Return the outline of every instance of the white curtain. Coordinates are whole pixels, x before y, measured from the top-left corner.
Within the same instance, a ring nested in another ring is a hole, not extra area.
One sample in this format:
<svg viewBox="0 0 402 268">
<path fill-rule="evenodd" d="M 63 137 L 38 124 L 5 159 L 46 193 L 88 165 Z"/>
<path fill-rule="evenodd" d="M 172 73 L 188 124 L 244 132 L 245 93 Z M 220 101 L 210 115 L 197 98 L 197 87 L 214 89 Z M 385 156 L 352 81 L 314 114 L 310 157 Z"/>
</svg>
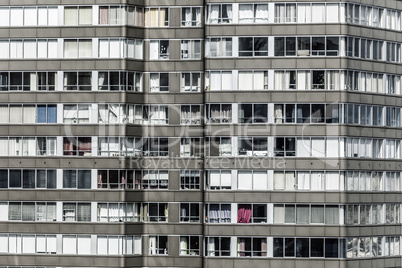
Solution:
<svg viewBox="0 0 402 268">
<path fill-rule="evenodd" d="M 54 138 L 48 137 L 46 140 L 47 147 L 46 148 L 46 155 L 52 156 L 57 155 L 57 148 L 56 150 L 57 144 L 57 140 L 55 136 Z"/>
<path fill-rule="evenodd" d="M 9 123 L 9 109 L 8 105 L 0 105 L 0 123 Z"/>
<path fill-rule="evenodd" d="M 253 81 L 253 89 L 256 90 L 264 90 L 267 83 L 265 83 L 266 79 L 267 79 L 266 74 L 265 72 L 261 71 L 256 71 L 254 72 Z"/>
<path fill-rule="evenodd" d="M 253 184 L 253 176 L 252 171 L 239 171 L 238 174 L 238 189 L 241 190 L 252 190 Z"/>
<path fill-rule="evenodd" d="M 253 76 L 253 75 L 252 71 L 239 71 L 238 75 L 239 83 L 239 90 L 252 90 Z"/>
<path fill-rule="evenodd" d="M 297 180 L 298 190 L 310 190 L 310 173 L 308 172 L 304 172 L 301 171 L 297 172 Z"/>
<path fill-rule="evenodd" d="M 134 236 L 134 252 L 132 253 L 137 254 L 141 254 L 142 250 L 141 244 L 142 244 L 141 236 Z"/>
<path fill-rule="evenodd" d="M 10 8 L 10 25 L 13 26 L 23 26 L 23 8 L 21 7 L 17 7 L 19 8 Z"/>
<path fill-rule="evenodd" d="M 311 175 L 311 190 L 323 190 L 324 182 L 324 174 L 321 172 L 312 172 Z"/>
<path fill-rule="evenodd" d="M 208 18 L 208 22 L 212 24 L 215 24 L 219 22 L 219 15 L 220 5 L 209 5 L 209 11 Z"/>
<path fill-rule="evenodd" d="M 98 236 L 97 239 L 97 254 L 102 255 L 107 255 L 108 253 L 107 248 L 109 247 L 107 246 L 108 242 L 107 240 L 108 240 L 106 236 Z"/>
<path fill-rule="evenodd" d="M 222 71 L 222 90 L 233 90 L 232 81 L 232 72 L 230 71 Z"/>
<path fill-rule="evenodd" d="M 32 105 L 33 106 L 27 105 L 23 107 L 23 122 L 26 123 L 35 123 L 36 119 L 36 107 Z"/>
<path fill-rule="evenodd" d="M 78 8 L 76 7 L 65 7 L 64 10 L 64 25 L 78 25 Z"/>
<path fill-rule="evenodd" d="M 9 26 L 10 15 L 10 11 L 8 7 L 4 8 L 0 8 L 0 26 L 2 27 L 7 26 L 5 27 Z"/>
<path fill-rule="evenodd" d="M 37 25 L 37 9 L 35 8 L 25 7 L 24 10 L 24 25 L 27 26 L 33 26 Z"/>
<path fill-rule="evenodd" d="M 64 57 L 67 58 L 76 58 L 78 54 L 78 41 L 75 39 L 71 40 L 64 40 Z"/>
<path fill-rule="evenodd" d="M 44 26 L 48 25 L 48 8 L 46 7 L 38 7 L 37 25 L 40 26 Z M 57 11 L 57 8 L 53 8 L 56 9 Z M 57 12 L 56 15 L 57 16 Z M 57 19 L 57 17 L 55 18 Z"/>
<path fill-rule="evenodd" d="M 339 157 L 339 139 L 337 138 L 327 138 L 326 141 L 326 156 L 329 157 Z"/>
<path fill-rule="evenodd" d="M 210 73 L 210 90 L 221 90 L 221 73 L 219 72 L 214 71 Z"/>
<path fill-rule="evenodd" d="M 22 123 L 22 106 L 10 106 L 10 123 Z"/>
<path fill-rule="evenodd" d="M 79 7 L 79 24 L 82 25 L 92 25 L 92 7 L 81 7 L 83 6 Z"/>
<path fill-rule="evenodd" d="M 108 58 L 109 56 L 109 40 L 105 39 L 100 39 L 99 42 L 99 57 L 102 58 Z"/>
<path fill-rule="evenodd" d="M 150 40 L 149 57 L 151 60 L 158 59 L 159 57 L 159 40 Z"/>
<path fill-rule="evenodd" d="M 221 187 L 231 188 L 231 171 L 222 171 L 221 174 Z"/>
<path fill-rule="evenodd" d="M 296 151 L 297 157 L 310 157 L 311 155 L 311 149 L 310 138 L 297 138 L 296 143 Z"/>
<path fill-rule="evenodd" d="M 80 254 L 91 254 L 91 236 L 78 236 L 78 240 L 77 253 Z"/>
<path fill-rule="evenodd" d="M 44 235 L 38 235 L 36 238 L 36 253 L 44 253 L 48 252 L 46 250 L 46 236 Z"/>
<path fill-rule="evenodd" d="M 63 245 L 62 250 L 63 254 L 76 254 L 77 250 L 76 243 L 76 237 L 75 235 L 71 236 L 67 235 L 63 235 L 62 241 Z"/>
<path fill-rule="evenodd" d="M 92 57 L 92 40 L 79 40 L 79 44 L 78 42 L 79 47 L 78 50 L 79 54 L 79 58 L 88 58 Z"/>
<path fill-rule="evenodd" d="M 110 46 L 109 57 L 112 58 L 121 58 L 123 50 L 121 48 L 122 44 L 123 44 L 121 40 L 117 39 L 110 39 Z"/>
<path fill-rule="evenodd" d="M 8 154 L 8 145 L 9 143 L 8 138 L 0 138 L 0 155 L 5 156 L 9 155 Z"/>
<path fill-rule="evenodd" d="M 273 222 L 276 223 L 284 223 L 285 221 L 285 210 L 283 205 L 274 205 L 273 218 Z"/>
<path fill-rule="evenodd" d="M 325 139 L 323 138 L 312 138 L 311 141 L 311 149 L 312 157 L 323 158 L 325 157 Z"/>
<path fill-rule="evenodd" d="M 34 235 L 23 235 L 22 238 L 22 253 L 27 254 L 32 254 L 36 253 L 35 249 L 36 239 Z"/>
<path fill-rule="evenodd" d="M 311 21 L 311 4 L 303 4 L 299 3 L 298 5 L 297 3 L 297 16 L 298 20 L 296 20 L 300 23 L 310 23 Z"/>
<path fill-rule="evenodd" d="M 118 236 L 109 236 L 108 239 L 108 254 L 111 255 L 117 255 L 121 253 L 121 249 L 122 247 L 121 242 L 122 242 L 120 237 L 120 240 Z"/>
<path fill-rule="evenodd" d="M 10 44 L 8 40 L 4 40 L 6 41 L 0 41 L 0 58 L 6 59 L 10 57 Z"/>
<path fill-rule="evenodd" d="M 158 92 L 160 90 L 159 87 L 159 73 L 151 73 L 150 76 L 150 92 Z"/>
<path fill-rule="evenodd" d="M 327 3 L 326 6 L 326 22 L 330 23 L 334 23 L 339 22 L 339 4 L 333 4 Z"/>
<path fill-rule="evenodd" d="M 297 71 L 297 89 L 300 90 L 307 90 L 311 89 L 310 82 L 310 71 Z"/>
<path fill-rule="evenodd" d="M 36 154 L 36 139 L 34 138 L 28 138 L 24 137 L 23 140 L 23 155 L 26 156 L 35 156 Z"/>
<path fill-rule="evenodd" d="M 286 15 L 285 12 L 285 4 L 275 4 L 275 22 L 281 22 L 281 23 L 285 22 Z"/>
<path fill-rule="evenodd" d="M 239 23 L 253 23 L 253 4 L 240 4 L 239 7 Z"/>
<path fill-rule="evenodd" d="M 312 22 L 315 23 L 321 23 L 325 22 L 325 4 L 323 3 L 315 4 L 314 2 L 312 5 L 312 14 L 314 14 L 312 17 Z"/>
<path fill-rule="evenodd" d="M 255 4 L 255 11 L 254 9 L 255 16 L 255 23 L 267 23 L 268 21 L 268 5 L 266 4 Z"/>
<path fill-rule="evenodd" d="M 149 250 L 149 254 L 152 255 L 156 255 L 156 247 L 157 249 L 156 242 L 156 236 L 149 236 L 149 246 L 148 244 Z"/>
<path fill-rule="evenodd" d="M 254 171 L 253 174 L 253 189 L 256 190 L 266 190 L 268 189 L 267 185 L 268 177 L 266 172 L 264 171 Z"/>
<path fill-rule="evenodd" d="M 48 48 L 47 53 L 48 53 L 47 57 L 50 58 L 57 58 L 58 56 L 58 50 L 57 39 L 48 39 Z M 57 81 L 56 79 L 56 83 L 57 85 Z"/>
<path fill-rule="evenodd" d="M 137 59 L 143 59 L 143 41 L 141 40 L 136 40 L 135 43 L 135 54 L 134 52 L 135 56 L 133 56 Z"/>
<path fill-rule="evenodd" d="M 47 58 L 47 54 L 48 50 L 47 45 L 47 40 L 45 39 L 41 39 L 37 40 L 37 53 L 38 53 L 37 57 L 40 58 Z"/>
<path fill-rule="evenodd" d="M 11 40 L 10 43 L 10 58 L 22 58 L 23 56 L 23 47 L 22 40 Z"/>
<path fill-rule="evenodd" d="M 54 235 L 55 236 L 51 235 L 48 235 L 47 238 L 47 252 L 50 253 L 55 254 L 56 252 L 56 236 Z"/>
<path fill-rule="evenodd" d="M 274 190 L 281 190 L 285 189 L 285 176 L 283 172 L 275 172 L 274 175 L 273 180 L 274 178 Z"/>
</svg>

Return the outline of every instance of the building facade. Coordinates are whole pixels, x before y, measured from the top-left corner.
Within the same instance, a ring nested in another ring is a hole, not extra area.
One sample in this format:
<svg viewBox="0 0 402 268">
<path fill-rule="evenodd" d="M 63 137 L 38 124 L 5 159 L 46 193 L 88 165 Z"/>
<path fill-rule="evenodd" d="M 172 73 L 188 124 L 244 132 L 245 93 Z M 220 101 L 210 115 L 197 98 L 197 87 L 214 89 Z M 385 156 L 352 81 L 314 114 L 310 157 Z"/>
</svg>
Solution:
<svg viewBox="0 0 402 268">
<path fill-rule="evenodd" d="M 402 2 L 397 0 L 377 1 L 242 1 L 38 0 L 3 0 L 0 6 L 0 267 L 62 268 L 207 267 L 337 267 L 402 267 L 401 192 L 402 33 Z"/>
</svg>

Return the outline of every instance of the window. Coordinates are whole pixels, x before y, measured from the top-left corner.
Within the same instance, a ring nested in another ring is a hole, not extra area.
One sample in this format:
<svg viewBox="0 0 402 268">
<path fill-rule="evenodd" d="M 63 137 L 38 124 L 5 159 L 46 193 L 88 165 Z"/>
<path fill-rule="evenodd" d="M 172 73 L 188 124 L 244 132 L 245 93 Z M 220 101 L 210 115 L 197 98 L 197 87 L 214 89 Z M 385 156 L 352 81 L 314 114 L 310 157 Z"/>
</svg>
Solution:
<svg viewBox="0 0 402 268">
<path fill-rule="evenodd" d="M 268 37 L 239 37 L 239 57 L 244 57 L 263 56 L 268 56 Z"/>
<path fill-rule="evenodd" d="M 168 92 L 169 90 L 169 73 L 150 73 L 150 92 Z"/>
<path fill-rule="evenodd" d="M 57 106 L 55 105 L 37 105 L 37 118 L 36 122 L 39 123 L 57 123 Z"/>
<path fill-rule="evenodd" d="M 268 72 L 266 71 L 239 71 L 238 74 L 238 89 L 241 90 L 264 90 L 268 89 Z"/>
<path fill-rule="evenodd" d="M 239 4 L 239 23 L 268 23 L 268 4 Z"/>
<path fill-rule="evenodd" d="M 201 7 L 182 7 L 181 10 L 181 26 L 190 27 L 190 26 L 194 27 L 198 27 L 201 26 Z"/>
<path fill-rule="evenodd" d="M 249 257 L 254 256 L 252 257 L 261 256 L 267 256 L 267 239 L 265 238 L 260 238 L 251 237 L 247 238 L 237 238 L 237 256 L 241 257 L 245 257 L 247 256 Z"/>
<path fill-rule="evenodd" d="M 345 239 L 331 238 L 273 238 L 273 257 L 292 257 L 303 258 L 314 257 L 337 258 L 346 258 L 346 243 Z"/>
<path fill-rule="evenodd" d="M 64 24 L 65 26 L 76 25 L 92 25 L 92 7 L 90 6 L 83 6 L 75 7 L 65 6 L 64 9 Z"/>
<path fill-rule="evenodd" d="M 268 109 L 267 104 L 239 104 L 239 123 L 266 123 L 268 119 Z"/>
<path fill-rule="evenodd" d="M 200 189 L 200 171 L 196 170 L 181 170 L 180 173 L 180 189 L 183 190 L 193 190 Z"/>
<path fill-rule="evenodd" d="M 231 223 L 231 205 L 229 204 L 205 204 L 205 222 L 208 223 Z"/>
<path fill-rule="evenodd" d="M 160 27 L 169 26 L 169 9 L 167 8 L 160 8 L 162 7 L 156 8 L 152 8 L 148 7 L 150 8 L 145 8 L 145 27 Z"/>
<path fill-rule="evenodd" d="M 167 255 L 168 253 L 168 236 L 155 236 L 151 235 L 153 236 L 149 236 L 149 255 Z"/>
<path fill-rule="evenodd" d="M 201 86 L 201 74 L 199 73 L 182 73 L 181 76 L 181 91 L 184 92 L 200 92 Z"/>
<path fill-rule="evenodd" d="M 296 38 L 294 37 L 275 37 L 275 51 L 274 55 L 277 56 L 296 56 Z"/>
<path fill-rule="evenodd" d="M 283 23 L 285 22 L 292 23 L 296 22 L 296 4 L 292 4 L 289 3 L 285 4 L 275 4 L 275 22 L 278 23 Z"/>
<path fill-rule="evenodd" d="M 200 242 L 199 244 L 200 237 L 198 236 L 180 236 L 180 255 L 188 255 L 199 256 L 200 254 Z"/>
<path fill-rule="evenodd" d="M 63 221 L 67 221 L 72 222 L 70 221 L 86 222 L 90 222 L 91 220 L 91 204 L 89 203 L 63 203 Z"/>
<path fill-rule="evenodd" d="M 183 125 L 200 125 L 201 123 L 201 106 L 199 105 L 181 105 L 180 108 L 180 123 Z"/>
<path fill-rule="evenodd" d="M 10 105 L 9 107 L 9 122 L 15 124 L 27 123 L 30 124 L 35 123 L 36 112 L 36 108 L 35 105 Z M 4 115 L 6 116 L 8 112 L 8 111 L 6 111 L 7 106 L 3 106 L 4 108 Z M 8 121 L 4 123 L 8 123 Z"/>
<path fill-rule="evenodd" d="M 227 38 L 206 38 L 205 41 L 205 57 L 231 57 L 232 55 L 232 39 L 231 37 Z M 258 54 L 258 49 L 264 49 L 264 44 L 258 44 L 257 42 L 256 49 L 256 53 Z M 264 51 L 261 51 L 262 54 L 264 54 Z"/>
<path fill-rule="evenodd" d="M 92 57 L 92 40 L 90 39 L 65 39 L 64 42 L 64 58 L 88 58 Z"/>
<path fill-rule="evenodd" d="M 144 155 L 147 156 L 168 156 L 168 139 L 166 138 L 147 138 L 143 139 L 143 147 Z"/>
<path fill-rule="evenodd" d="M 126 58 L 143 59 L 143 40 L 137 39 L 112 38 L 111 38 L 109 39 L 99 39 L 99 58 Z"/>
<path fill-rule="evenodd" d="M 169 40 L 151 40 L 150 43 L 150 58 L 151 60 L 158 59 L 169 59 Z"/>
<path fill-rule="evenodd" d="M 165 105 L 129 105 L 129 123 L 139 124 L 146 125 L 165 125 L 169 124 L 169 106 Z M 133 117 L 133 120 L 130 118 Z"/>
<path fill-rule="evenodd" d="M 122 124 L 126 123 L 127 119 L 127 106 L 123 104 L 99 104 L 98 107 L 98 121 L 99 123 L 110 124 Z"/>
<path fill-rule="evenodd" d="M 267 137 L 238 137 L 238 155 L 241 156 L 253 156 L 264 157 L 268 156 L 268 144 Z"/>
<path fill-rule="evenodd" d="M 35 90 L 36 89 L 39 91 L 45 90 L 49 91 L 53 91 L 56 89 L 57 73 L 55 72 L 39 72 L 35 73 L 31 73 L 31 77 L 36 78 L 37 83 L 33 86 L 31 84 L 31 90 Z"/>
<path fill-rule="evenodd" d="M 206 137 L 205 140 L 205 146 L 206 152 L 205 150 L 205 155 L 212 156 L 218 156 L 223 157 L 228 156 L 232 156 L 232 141 L 231 137 Z"/>
<path fill-rule="evenodd" d="M 1 203 L 0 208 L 2 215 L 8 215 L 8 220 L 13 221 L 56 221 L 56 202 L 36 202 L 38 203 L 32 202 L 8 202 L 8 211 L 6 211 L 7 207 L 7 203 Z M 7 218 L 3 219 L 7 221 Z"/>
<path fill-rule="evenodd" d="M 97 180 L 97 185 L 98 189 L 126 189 L 127 187 L 127 180 L 130 179 L 126 175 L 126 174 L 125 170 L 103 170 L 99 169 L 98 171 Z M 132 189 L 133 182 L 132 181 L 128 181 L 129 185 L 130 183 Z M 133 179 L 132 176 L 131 179 Z"/>
<path fill-rule="evenodd" d="M 158 189 L 168 189 L 169 175 L 168 171 L 166 170 L 139 170 L 135 171 L 135 189 L 149 189 L 153 190 Z"/>
<path fill-rule="evenodd" d="M 143 208 L 146 213 L 147 210 L 147 218 L 144 220 L 151 222 L 168 222 L 168 204 L 166 203 L 143 203 Z"/>
<path fill-rule="evenodd" d="M 274 154 L 276 157 L 287 156 L 296 156 L 295 139 L 296 138 L 289 138 L 275 137 Z"/>
<path fill-rule="evenodd" d="M 68 188 L 73 189 L 91 189 L 91 170 L 63 170 L 63 188 L 68 189 Z"/>
<path fill-rule="evenodd" d="M 39 156 L 56 156 L 57 154 L 57 144 L 56 137 L 37 137 L 37 146 L 36 144 L 37 154 Z"/>
<path fill-rule="evenodd" d="M 206 104 L 206 119 L 207 123 L 231 123 L 232 121 L 232 104 Z"/>
<path fill-rule="evenodd" d="M 333 224 L 337 225 L 341 224 L 339 219 L 343 212 L 343 207 L 340 208 L 338 205 L 323 205 L 295 204 L 297 205 L 289 204 L 274 204 L 274 223 L 307 224 Z"/>
<path fill-rule="evenodd" d="M 199 40 L 182 40 L 181 43 L 181 59 L 200 59 L 201 57 L 201 41 Z"/>
<path fill-rule="evenodd" d="M 141 219 L 137 216 L 140 210 L 139 203 L 98 203 L 97 208 L 98 222 L 137 222 Z"/>
<path fill-rule="evenodd" d="M 200 222 L 200 211 L 199 204 L 197 203 L 180 203 L 180 222 Z"/>
<path fill-rule="evenodd" d="M 81 90 L 90 91 L 91 89 L 92 80 L 92 76 L 91 72 L 64 72 L 64 90 Z"/>
<path fill-rule="evenodd" d="M 71 156 L 75 155 L 80 156 L 91 156 L 92 154 L 92 141 L 91 143 L 92 138 L 90 137 L 64 137 L 63 140 L 63 155 L 66 156 Z"/>
<path fill-rule="evenodd" d="M 119 6 L 100 6 L 99 9 L 99 24 L 102 25 L 122 25 L 127 22 L 125 21 L 127 15 L 126 12 L 125 7 Z"/>
<path fill-rule="evenodd" d="M 180 156 L 183 157 L 201 157 L 202 153 L 202 145 L 201 138 L 181 138 L 180 149 Z"/>
<path fill-rule="evenodd" d="M 266 223 L 267 221 L 267 206 L 263 204 L 238 204 L 237 219 L 237 223 Z"/>
<path fill-rule="evenodd" d="M 78 105 L 63 105 L 63 122 L 66 123 L 89 123 L 90 112 L 89 105 L 87 104 L 82 104 Z"/>
<path fill-rule="evenodd" d="M 205 240 L 205 247 L 204 254 L 207 256 L 230 256 L 230 252 L 231 238 L 229 237 L 206 237 Z"/>
<path fill-rule="evenodd" d="M 237 189 L 240 190 L 255 190 L 260 191 L 269 189 L 268 188 L 268 176 L 266 171 L 261 171 L 243 170 L 239 170 L 237 176 L 238 174 L 237 181 Z"/>
<path fill-rule="evenodd" d="M 211 170 L 206 172 L 206 185 L 209 190 L 231 189 L 232 182 L 231 171 L 229 170 Z"/>
<path fill-rule="evenodd" d="M 142 249 L 141 248 L 142 240 L 141 236 L 121 236 L 112 235 L 108 236 L 97 236 L 97 254 L 100 255 L 137 255 L 141 254 Z"/>
<path fill-rule="evenodd" d="M 207 5 L 207 12 L 206 10 L 207 18 L 207 23 L 212 24 L 231 23 L 233 14 L 232 13 L 232 4 L 210 4 L 212 5 Z"/>
<path fill-rule="evenodd" d="M 122 71 L 118 72 L 99 72 L 98 77 L 98 90 L 123 90 L 141 92 L 142 90 L 142 73 L 134 72 L 127 72 Z"/>
</svg>

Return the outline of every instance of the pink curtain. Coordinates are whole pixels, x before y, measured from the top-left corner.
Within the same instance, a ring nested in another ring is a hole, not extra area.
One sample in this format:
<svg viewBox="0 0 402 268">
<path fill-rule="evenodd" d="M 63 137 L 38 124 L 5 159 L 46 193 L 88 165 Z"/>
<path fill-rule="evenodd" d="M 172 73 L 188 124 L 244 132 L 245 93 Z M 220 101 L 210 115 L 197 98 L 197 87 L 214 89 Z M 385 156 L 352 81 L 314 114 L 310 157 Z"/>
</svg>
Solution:
<svg viewBox="0 0 402 268">
<path fill-rule="evenodd" d="M 251 209 L 251 205 L 239 205 L 238 212 L 238 217 L 237 215 L 238 221 L 238 223 L 250 223 L 251 221 L 251 216 L 252 212 Z"/>
<path fill-rule="evenodd" d="M 100 24 L 109 24 L 109 8 L 107 7 L 101 7 L 99 8 L 100 10 L 100 14 L 99 12 L 100 19 L 99 17 Z"/>
<path fill-rule="evenodd" d="M 245 251 L 245 238 L 238 238 L 238 256 L 246 256 Z"/>
<path fill-rule="evenodd" d="M 100 174 L 98 174 L 98 188 L 102 188 L 102 175 Z"/>
<path fill-rule="evenodd" d="M 262 250 L 261 255 L 262 256 L 267 256 L 267 244 L 265 239 L 262 239 L 261 242 L 261 252 Z"/>
<path fill-rule="evenodd" d="M 74 154 L 73 150 L 74 150 L 73 142 L 68 138 L 64 138 L 63 143 L 63 149 L 64 153 L 62 154 L 67 155 L 72 155 Z M 75 138 L 70 138 L 73 139 Z"/>
</svg>

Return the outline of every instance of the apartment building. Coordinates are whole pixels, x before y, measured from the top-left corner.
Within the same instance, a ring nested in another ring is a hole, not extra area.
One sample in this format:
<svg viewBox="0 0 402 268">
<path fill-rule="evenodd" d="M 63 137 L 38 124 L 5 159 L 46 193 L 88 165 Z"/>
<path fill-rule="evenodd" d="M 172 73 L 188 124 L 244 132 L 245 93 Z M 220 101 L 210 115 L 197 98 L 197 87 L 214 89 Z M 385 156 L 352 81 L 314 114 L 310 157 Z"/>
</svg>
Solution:
<svg viewBox="0 0 402 268">
<path fill-rule="evenodd" d="M 402 90 L 401 80 L 402 4 L 399 0 L 319 1 L 248 1 L 30 0 L 2 0 L 0 6 L 0 268 L 135 268 L 297 267 L 364 268 L 401 267 L 401 200 L 402 135 L 401 126 Z"/>
</svg>

